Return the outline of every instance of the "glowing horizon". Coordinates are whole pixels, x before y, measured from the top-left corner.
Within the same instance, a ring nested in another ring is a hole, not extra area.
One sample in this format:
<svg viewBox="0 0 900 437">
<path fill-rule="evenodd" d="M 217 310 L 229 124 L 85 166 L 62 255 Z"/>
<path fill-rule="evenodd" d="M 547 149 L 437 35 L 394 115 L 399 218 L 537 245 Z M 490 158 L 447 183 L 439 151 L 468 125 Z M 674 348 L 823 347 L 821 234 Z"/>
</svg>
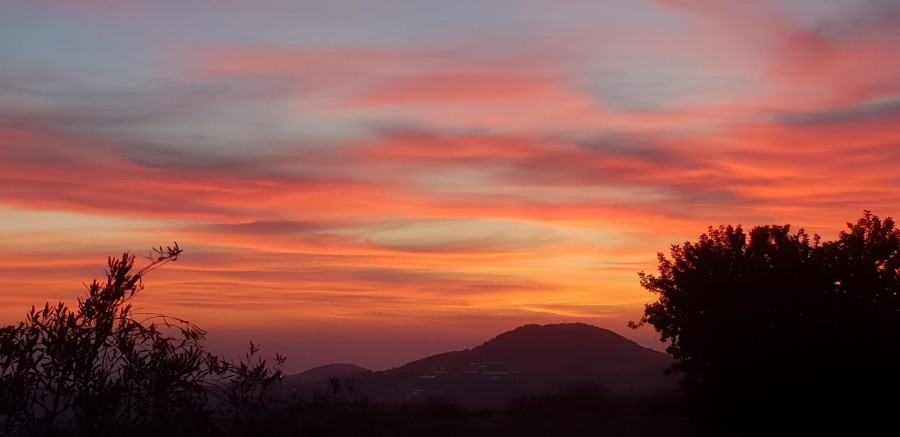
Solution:
<svg viewBox="0 0 900 437">
<path fill-rule="evenodd" d="M 58 300 L 73 302 L 84 291 L 80 284 L 102 276 L 106 258 L 177 241 L 186 251 L 179 261 L 151 274 L 140 302 L 147 310 L 190 319 L 225 341 L 243 344 L 252 331 L 285 348 L 323 349 L 294 361 L 298 369 L 343 359 L 374 367 L 394 365 L 418 354 L 465 346 L 525 323 L 580 321 L 599 324 L 654 347 L 652 332 L 628 333 L 624 321 L 636 319 L 651 296 L 638 285 L 637 271 L 655 271 L 657 253 L 719 224 L 787 224 L 832 238 L 866 208 L 883 217 L 898 213 L 900 146 L 900 6 L 880 1 L 751 2 L 688 0 L 573 2 L 369 2 L 353 7 L 273 0 L 251 7 L 235 2 L 141 3 L 83 0 L 19 3 L 0 18 L 0 233 L 3 239 L 0 269 L 0 324 L 16 323 L 30 306 Z"/>
</svg>

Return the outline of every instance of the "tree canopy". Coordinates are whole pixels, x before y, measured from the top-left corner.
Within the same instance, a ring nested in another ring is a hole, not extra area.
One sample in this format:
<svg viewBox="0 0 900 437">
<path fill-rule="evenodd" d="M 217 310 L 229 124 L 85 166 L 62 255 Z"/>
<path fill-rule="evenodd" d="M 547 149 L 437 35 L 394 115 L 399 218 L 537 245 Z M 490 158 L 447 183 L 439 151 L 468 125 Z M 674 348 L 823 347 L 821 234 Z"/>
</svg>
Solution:
<svg viewBox="0 0 900 437">
<path fill-rule="evenodd" d="M 642 287 L 657 295 L 657 301 L 647 304 L 642 319 L 635 326 L 646 323 L 654 326 L 676 360 L 675 370 L 683 373 L 686 388 L 695 395 L 710 417 L 720 418 L 722 426 L 731 430 L 769 434 L 774 423 L 789 423 L 796 427 L 848 423 L 850 417 L 871 419 L 894 414 L 900 364 L 900 232 L 891 218 L 882 219 L 866 210 L 861 218 L 841 232 L 837 240 L 823 242 L 818 235 L 811 237 L 802 229 L 792 233 L 789 225 L 757 226 L 747 234 L 741 226 L 713 226 L 696 241 L 672 246 L 668 257 L 658 253 L 658 274 L 639 273 Z"/>
</svg>

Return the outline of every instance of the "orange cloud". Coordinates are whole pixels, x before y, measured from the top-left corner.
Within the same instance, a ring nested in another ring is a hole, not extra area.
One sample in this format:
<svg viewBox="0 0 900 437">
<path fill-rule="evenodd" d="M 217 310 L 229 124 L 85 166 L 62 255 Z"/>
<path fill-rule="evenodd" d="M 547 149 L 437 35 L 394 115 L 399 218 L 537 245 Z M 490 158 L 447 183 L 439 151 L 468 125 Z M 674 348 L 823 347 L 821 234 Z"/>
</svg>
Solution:
<svg viewBox="0 0 900 437">
<path fill-rule="evenodd" d="M 351 342 L 352 326 L 384 341 L 404 329 L 440 335 L 438 327 L 461 330 L 482 341 L 484 330 L 537 321 L 585 320 L 616 324 L 636 318 L 648 296 L 638 285 L 635 272 L 654 269 L 656 252 L 696 236 L 710 225 L 788 223 L 828 235 L 867 208 L 889 215 L 900 201 L 896 188 L 900 116 L 897 46 L 889 21 L 854 5 L 846 16 L 820 16 L 811 11 L 786 11 L 779 2 L 663 1 L 668 7 L 645 21 L 637 15 L 617 24 L 549 27 L 529 35 L 412 45 L 363 43 L 314 47 L 275 46 L 261 35 L 258 45 L 197 46 L 197 40 L 178 40 L 185 50 L 179 64 L 146 73 L 164 78 L 113 85 L 39 69 L 0 74 L 0 235 L 4 239 L 0 284 L 5 291 L 0 320 L 16 321 L 29 306 L 49 298 L 75 301 L 83 281 L 100 276 L 106 256 L 176 240 L 187 250 L 179 262 L 153 273 L 140 304 L 143 311 L 169 313 L 237 335 L 259 325 L 269 336 L 286 326 L 325 342 L 335 336 Z"/>
</svg>

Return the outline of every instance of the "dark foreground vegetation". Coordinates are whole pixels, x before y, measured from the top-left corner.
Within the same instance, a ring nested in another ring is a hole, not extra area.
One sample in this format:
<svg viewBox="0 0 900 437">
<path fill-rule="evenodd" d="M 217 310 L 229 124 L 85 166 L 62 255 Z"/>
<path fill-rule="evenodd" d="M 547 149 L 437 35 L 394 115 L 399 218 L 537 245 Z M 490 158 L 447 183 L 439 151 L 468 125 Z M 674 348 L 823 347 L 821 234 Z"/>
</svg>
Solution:
<svg viewBox="0 0 900 437">
<path fill-rule="evenodd" d="M 694 436 L 683 399 L 675 394 L 664 394 L 635 397 L 610 396 L 604 388 L 593 386 L 574 386 L 557 393 L 519 399 L 506 408 L 473 410 L 464 408 L 437 398 L 414 404 L 376 404 L 357 399 L 324 396 L 310 402 L 297 403 L 287 411 L 274 413 L 260 422 L 251 435 L 320 436 L 392 436 L 403 437 L 434 436 L 441 437 L 474 436 L 574 437 L 587 436 Z"/>
<path fill-rule="evenodd" d="M 24 322 L 0 329 L 0 435 L 71 436 L 156 435 L 168 434 L 205 435 L 216 426 L 216 418 L 232 427 L 240 427 L 254 414 L 267 406 L 266 389 L 281 379 L 284 357 L 277 356 L 271 361 L 258 357 L 258 347 L 252 344 L 246 356 L 234 361 L 225 360 L 206 351 L 203 344 L 206 332 L 184 320 L 163 315 L 142 313 L 134 310 L 130 301 L 143 289 L 143 275 L 164 264 L 176 260 L 181 250 L 176 246 L 156 249 L 141 270 L 134 269 L 135 256 L 126 253 L 119 259 L 109 258 L 106 281 L 87 284 L 87 295 L 79 299 L 77 308 L 71 309 L 63 303 L 30 309 Z"/>
<path fill-rule="evenodd" d="M 696 411 L 697 423 L 712 435 L 896 435 L 900 430 L 896 419 L 900 401 L 900 232 L 890 217 L 883 220 L 867 211 L 834 240 L 824 241 L 801 230 L 792 234 L 789 225 L 754 227 L 747 235 L 740 226 L 711 228 L 695 242 L 672 246 L 670 258 L 659 253 L 658 275 L 641 274 L 641 284 L 659 298 L 648 306 L 639 324 L 648 323 L 667 341 Z"/>
<path fill-rule="evenodd" d="M 324 436 L 574 436 L 603 435 L 654 436 L 704 435 L 725 436 L 896 434 L 900 387 L 900 235 L 891 218 L 883 220 L 867 211 L 833 242 L 790 230 L 789 225 L 755 227 L 747 235 L 740 226 L 711 228 L 696 241 L 672 246 L 670 257 L 659 254 L 658 275 L 641 273 L 641 285 L 658 296 L 635 326 L 648 323 L 658 331 L 675 360 L 674 371 L 683 377 L 683 392 L 628 397 L 587 384 L 549 394 L 520 398 L 506 407 L 469 410 L 436 398 L 407 404 L 376 403 L 343 389 L 339 379 L 332 378 L 331 388 L 309 400 L 292 397 L 282 384 L 282 356 L 263 360 L 254 344 L 243 358 L 229 362 L 204 350 L 204 331 L 181 319 L 133 311 L 131 304 L 146 273 L 179 257 L 179 247 L 159 248 L 142 269 L 135 271 L 133 255 L 110 259 L 105 282 L 94 281 L 74 310 L 62 304 L 31 310 L 22 323 L 0 329 L 0 435 L 44 436 L 247 435 Z"/>
</svg>

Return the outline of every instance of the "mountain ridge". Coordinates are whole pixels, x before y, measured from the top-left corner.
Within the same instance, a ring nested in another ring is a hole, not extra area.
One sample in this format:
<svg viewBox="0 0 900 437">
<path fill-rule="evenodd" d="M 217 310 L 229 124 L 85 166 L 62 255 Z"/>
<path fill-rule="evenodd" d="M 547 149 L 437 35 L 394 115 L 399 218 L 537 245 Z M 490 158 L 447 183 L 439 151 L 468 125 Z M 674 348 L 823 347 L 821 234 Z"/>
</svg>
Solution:
<svg viewBox="0 0 900 437">
<path fill-rule="evenodd" d="M 677 388 L 677 379 L 665 372 L 674 362 L 671 356 L 642 346 L 607 329 L 582 323 L 566 323 L 546 325 L 529 324 L 502 333 L 476 347 L 428 356 L 388 370 L 349 375 L 347 380 L 352 383 L 356 395 L 364 396 L 374 401 L 399 403 L 412 402 L 438 397 L 464 406 L 476 408 L 505 406 L 512 399 L 560 390 L 573 385 L 589 385 L 602 386 L 612 394 L 620 395 L 669 391 Z"/>
<path fill-rule="evenodd" d="M 420 367 L 436 360 L 456 355 L 464 356 L 473 355 L 482 357 L 481 361 L 507 360 L 511 358 L 534 358 L 535 354 L 544 354 L 555 351 L 557 358 L 590 358 L 598 345 L 604 346 L 606 358 L 623 359 L 635 358 L 640 359 L 639 355 L 652 356 L 660 360 L 672 360 L 667 354 L 641 346 L 635 342 L 604 328 L 582 323 L 563 323 L 546 325 L 528 324 L 502 333 L 476 347 L 437 354 L 412 361 L 391 370 Z"/>
<path fill-rule="evenodd" d="M 363 367 L 350 363 L 329 363 L 300 372 L 288 375 L 283 378 L 284 381 L 290 383 L 309 383 L 316 382 L 333 377 L 351 377 L 371 373 L 372 371 Z"/>
</svg>

